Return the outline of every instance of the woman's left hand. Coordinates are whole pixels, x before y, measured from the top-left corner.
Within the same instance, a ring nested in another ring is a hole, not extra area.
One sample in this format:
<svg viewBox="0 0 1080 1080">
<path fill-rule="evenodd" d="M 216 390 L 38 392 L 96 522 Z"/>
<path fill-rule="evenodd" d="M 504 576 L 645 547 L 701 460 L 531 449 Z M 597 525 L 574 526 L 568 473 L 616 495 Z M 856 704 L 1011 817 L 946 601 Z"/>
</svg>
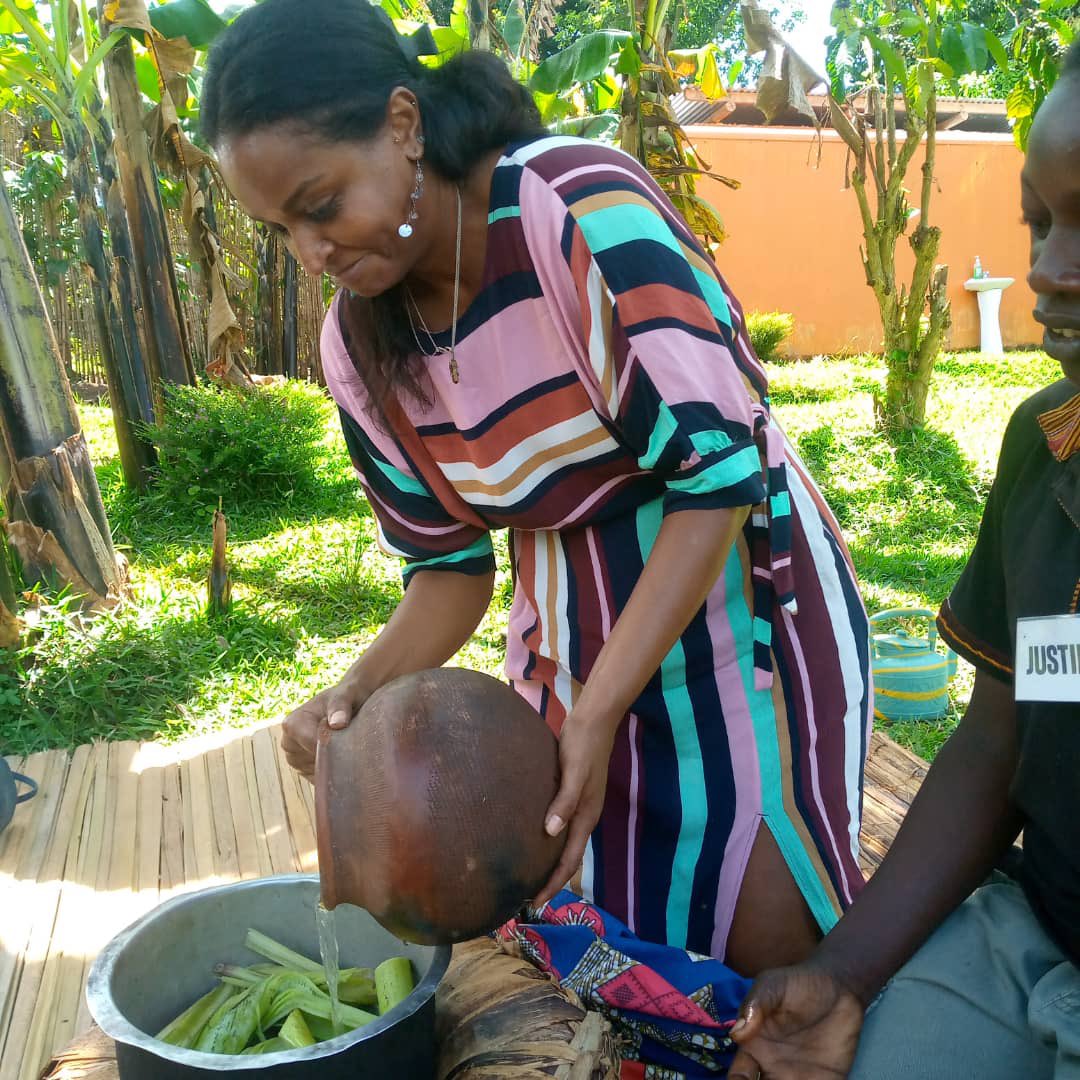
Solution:
<svg viewBox="0 0 1080 1080">
<path fill-rule="evenodd" d="M 534 900 L 535 907 L 540 907 L 551 899 L 576 872 L 582 861 L 588 840 L 601 815 L 605 796 L 609 765 L 617 725 L 576 708 L 566 717 L 559 738 L 561 777 L 560 787 L 547 813 L 545 827 L 548 834 L 554 836 L 567 828 L 567 841 L 561 859 L 548 882 Z"/>
</svg>

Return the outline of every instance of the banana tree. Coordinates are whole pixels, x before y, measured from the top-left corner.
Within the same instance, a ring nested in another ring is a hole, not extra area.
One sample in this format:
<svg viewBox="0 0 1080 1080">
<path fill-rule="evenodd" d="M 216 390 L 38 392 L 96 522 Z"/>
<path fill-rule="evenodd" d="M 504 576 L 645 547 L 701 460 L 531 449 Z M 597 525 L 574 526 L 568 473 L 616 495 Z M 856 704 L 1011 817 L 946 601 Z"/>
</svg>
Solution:
<svg viewBox="0 0 1080 1080">
<path fill-rule="evenodd" d="M 628 0 L 634 30 L 599 30 L 584 35 L 571 45 L 540 63 L 528 80 L 545 119 L 566 131 L 611 138 L 645 165 L 695 231 L 708 245 L 721 242 L 725 234 L 715 209 L 696 193 L 696 177 L 705 174 L 733 188 L 738 182 L 713 172 L 697 155 L 686 134 L 674 117 L 669 97 L 691 84 L 711 100 L 724 97 L 728 91 L 717 61 L 717 47 L 712 44 L 693 50 L 673 50 L 674 8 L 670 0 Z"/>
<path fill-rule="evenodd" d="M 162 382 L 189 386 L 195 379 L 175 277 L 171 246 L 157 178 L 144 126 L 145 112 L 136 77 L 131 36 L 123 33 L 103 59 L 110 114 L 116 135 L 113 147 L 132 240 L 133 256 L 142 304 L 156 411 L 160 411 Z M 145 8 L 129 13 L 121 9 L 134 7 L 129 0 L 113 0 L 101 6 L 99 22 L 102 37 L 107 40 L 114 31 L 145 15 Z M 140 28 L 151 31 L 148 17 Z"/>
<path fill-rule="evenodd" d="M 40 20 L 38 7 L 26 0 L 0 0 L 0 92 L 8 102 L 19 97 L 47 111 L 58 132 L 74 193 L 83 255 L 93 281 L 94 311 L 110 395 L 124 480 L 132 487 L 144 488 L 156 461 L 156 453 L 142 426 L 153 421 L 151 382 L 144 356 L 141 331 L 136 319 L 136 291 L 131 262 L 131 245 L 119 190 L 97 190 L 96 179 L 109 164 L 109 137 L 102 119 L 95 78 L 102 61 L 122 36 L 118 30 L 96 44 L 97 31 L 84 6 L 77 8 L 71 0 L 50 0 L 47 23 Z"/>
<path fill-rule="evenodd" d="M 102 500 L 45 306 L 5 189 L 0 180 L 0 498 L 6 518 L 5 530 L 27 580 L 71 587 L 94 605 L 114 603 L 124 591 L 124 573 L 114 550 Z M 0 605 L 11 615 L 9 604 L 0 596 Z M 3 619 L 10 633 L 12 619 Z M 10 581 L 4 591 L 10 601 Z M 0 560 L 7 557 L 0 543 Z"/>
<path fill-rule="evenodd" d="M 213 187 L 217 179 L 214 159 L 190 140 L 184 124 L 190 117 L 191 81 L 199 53 L 207 48 L 228 23 L 203 0 L 174 0 L 148 9 L 144 0 L 113 0 L 106 11 L 112 25 L 134 31 L 142 47 L 135 61 L 138 84 L 153 105 L 144 123 L 151 135 L 152 157 L 160 169 L 181 181 L 184 190 L 182 212 L 193 257 L 202 270 L 209 301 L 206 334 L 207 374 L 219 382 L 247 386 L 257 383 L 244 360 L 244 334 L 230 294 L 242 283 L 224 262 L 221 243 L 213 223 Z"/>
<path fill-rule="evenodd" d="M 1025 17 L 1018 22 L 1007 44 L 1007 50 L 1013 66 L 1020 69 L 1020 77 L 1010 91 L 1006 101 L 1008 115 L 1013 122 L 1014 138 L 1020 149 L 1024 150 L 1035 114 L 1057 79 L 1059 62 L 1075 39 L 1080 28 L 1080 14 L 1075 0 L 1040 0 L 1035 9 L 1025 13 Z"/>
</svg>

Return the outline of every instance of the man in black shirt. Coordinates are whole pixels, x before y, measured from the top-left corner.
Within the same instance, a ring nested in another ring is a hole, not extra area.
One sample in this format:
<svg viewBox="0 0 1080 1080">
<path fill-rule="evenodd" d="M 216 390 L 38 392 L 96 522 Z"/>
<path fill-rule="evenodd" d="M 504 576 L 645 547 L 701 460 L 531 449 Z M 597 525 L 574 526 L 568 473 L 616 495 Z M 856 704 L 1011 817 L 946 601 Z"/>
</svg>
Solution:
<svg viewBox="0 0 1080 1080">
<path fill-rule="evenodd" d="M 1078 42 L 1066 57 L 1061 76 L 1035 120 L 1022 179 L 1022 206 L 1031 236 L 1030 284 L 1038 297 L 1035 316 L 1045 326 L 1044 349 L 1059 361 L 1066 377 L 1023 403 L 1010 421 L 975 551 L 938 619 L 943 636 L 977 668 L 973 695 L 964 719 L 938 755 L 888 856 L 862 894 L 806 963 L 764 974 L 750 991 L 732 1035 L 742 1046 L 729 1075 L 740 1080 L 820 1080 L 848 1075 L 863 1080 L 1080 1080 L 1080 467 L 1080 46 Z M 1023 853 L 1014 878 L 993 870 L 1023 831 Z"/>
</svg>

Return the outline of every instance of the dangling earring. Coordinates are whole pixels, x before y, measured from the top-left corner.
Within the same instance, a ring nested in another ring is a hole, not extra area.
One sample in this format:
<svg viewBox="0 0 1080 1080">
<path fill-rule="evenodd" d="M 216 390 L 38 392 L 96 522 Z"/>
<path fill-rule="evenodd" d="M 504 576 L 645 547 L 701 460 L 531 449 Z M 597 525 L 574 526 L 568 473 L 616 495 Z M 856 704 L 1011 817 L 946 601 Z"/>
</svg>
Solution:
<svg viewBox="0 0 1080 1080">
<path fill-rule="evenodd" d="M 410 208 L 405 222 L 400 225 L 398 229 L 399 236 L 406 239 L 412 236 L 414 231 L 413 224 L 418 218 L 417 205 L 423 194 L 424 186 L 424 177 L 421 160 L 417 158 L 416 165 L 416 172 L 414 189 L 410 196 Z"/>
</svg>

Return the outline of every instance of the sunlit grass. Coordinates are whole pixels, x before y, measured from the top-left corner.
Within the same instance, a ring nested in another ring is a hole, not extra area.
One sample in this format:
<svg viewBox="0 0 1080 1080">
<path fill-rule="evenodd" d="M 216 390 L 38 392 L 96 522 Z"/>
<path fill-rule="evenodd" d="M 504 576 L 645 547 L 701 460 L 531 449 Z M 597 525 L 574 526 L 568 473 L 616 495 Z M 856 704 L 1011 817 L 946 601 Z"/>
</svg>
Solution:
<svg viewBox="0 0 1080 1080">
<path fill-rule="evenodd" d="M 112 613 L 86 620 L 67 604 L 44 599 L 27 613 L 32 626 L 31 643 L 13 667 L 0 668 L 0 751 L 14 753 L 102 738 L 173 739 L 202 731 L 275 719 L 338 679 L 378 632 L 401 595 L 398 566 L 377 550 L 373 519 L 353 480 L 336 420 L 327 429 L 333 458 L 316 493 L 240 507 L 229 516 L 234 605 L 227 619 L 205 615 L 212 505 L 183 511 L 153 496 L 136 498 L 122 488 L 110 413 L 104 406 L 79 406 L 117 544 L 131 562 L 132 598 Z M 999 361 L 958 353 L 940 361 L 927 430 L 889 441 L 874 428 L 873 397 L 885 374 L 876 358 L 828 359 L 771 367 L 774 411 L 810 467 L 843 526 L 870 610 L 899 606 L 938 607 L 958 575 L 974 541 L 1007 418 L 1024 397 L 1056 377 L 1057 367 L 1040 353 L 1014 353 Z M 501 670 L 511 589 L 504 537 L 497 537 L 498 575 L 493 603 L 482 624 L 455 662 L 496 674 Z M 932 756 L 953 726 L 971 689 L 971 671 L 963 667 L 952 689 L 953 709 L 939 724 L 894 726 L 889 733 L 924 756 Z"/>
<path fill-rule="evenodd" d="M 932 386 L 926 429 L 887 440 L 874 426 L 874 396 L 884 386 L 884 368 L 879 357 L 824 359 L 770 369 L 774 411 L 804 458 L 843 528 L 859 577 L 862 592 L 870 612 L 897 607 L 938 609 L 959 575 L 973 546 L 1008 418 L 1027 396 L 1060 376 L 1060 369 L 1043 352 L 1013 353 L 993 360 L 976 353 L 948 354 L 939 362 Z M 950 690 L 951 712 L 942 722 L 891 725 L 889 734 L 921 755 L 932 757 L 959 719 L 970 695 L 974 671 L 963 662 Z"/>
</svg>

